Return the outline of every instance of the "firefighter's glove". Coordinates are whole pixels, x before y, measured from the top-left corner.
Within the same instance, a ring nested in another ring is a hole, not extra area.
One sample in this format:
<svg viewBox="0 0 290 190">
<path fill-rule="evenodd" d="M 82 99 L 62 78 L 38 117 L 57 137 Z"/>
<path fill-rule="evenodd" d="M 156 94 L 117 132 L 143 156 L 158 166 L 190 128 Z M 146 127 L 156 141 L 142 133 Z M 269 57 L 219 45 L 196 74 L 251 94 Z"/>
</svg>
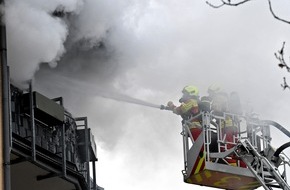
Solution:
<svg viewBox="0 0 290 190">
<path fill-rule="evenodd" d="M 176 106 L 172 103 L 174 102 L 170 101 L 167 103 L 167 109 L 169 110 L 173 110 Z"/>
</svg>

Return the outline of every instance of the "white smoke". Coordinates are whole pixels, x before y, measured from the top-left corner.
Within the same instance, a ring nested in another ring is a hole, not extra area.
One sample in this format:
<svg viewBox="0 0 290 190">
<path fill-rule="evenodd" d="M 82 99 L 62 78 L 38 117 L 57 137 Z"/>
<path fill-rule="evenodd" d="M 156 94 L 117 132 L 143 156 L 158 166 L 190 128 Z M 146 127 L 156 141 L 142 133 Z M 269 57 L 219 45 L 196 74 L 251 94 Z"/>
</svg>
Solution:
<svg viewBox="0 0 290 190">
<path fill-rule="evenodd" d="M 11 69 L 11 77 L 14 83 L 21 85 L 28 80 L 32 79 L 42 63 L 48 64 L 52 67 L 56 67 L 64 54 L 72 48 L 72 51 L 86 51 L 100 45 L 100 42 L 105 41 L 114 30 L 118 30 L 120 24 L 126 16 L 125 14 L 129 8 L 135 9 L 134 3 L 130 1 L 118 2 L 112 0 L 108 1 L 96 0 L 71 0 L 67 1 L 63 0 L 44 1 L 32 0 L 27 1 L 15 0 L 11 0 L 6 3 L 6 20 L 8 48 L 8 62 Z M 146 3 L 136 3 L 139 8 Z M 64 61 L 67 62 L 70 56 L 69 52 Z M 106 44 L 106 48 L 109 48 L 109 44 Z"/>
<path fill-rule="evenodd" d="M 79 14 L 75 16 L 72 20 L 74 24 L 73 33 L 73 40 L 76 41 L 80 40 L 84 38 L 89 39 L 93 42 L 95 42 L 101 39 L 106 37 L 106 35 L 112 27 L 119 22 L 122 17 L 122 13 L 126 9 L 123 1 L 118 1 L 110 0 L 106 1 L 98 0 L 85 0 L 82 9 Z"/>
<path fill-rule="evenodd" d="M 33 78 L 34 74 L 38 70 L 41 63 L 48 63 L 52 66 L 56 66 L 56 62 L 58 61 L 65 51 L 64 44 L 68 34 L 68 26 L 65 21 L 57 17 L 53 16 L 53 12 L 57 10 L 72 13 L 78 13 L 82 3 L 80 0 L 73 0 L 67 1 L 61 0 L 47 1 L 31 0 L 27 1 L 15 0 L 7 1 L 6 6 L 6 25 L 7 29 L 8 63 L 10 67 L 12 80 L 19 85 L 28 80 Z"/>
</svg>

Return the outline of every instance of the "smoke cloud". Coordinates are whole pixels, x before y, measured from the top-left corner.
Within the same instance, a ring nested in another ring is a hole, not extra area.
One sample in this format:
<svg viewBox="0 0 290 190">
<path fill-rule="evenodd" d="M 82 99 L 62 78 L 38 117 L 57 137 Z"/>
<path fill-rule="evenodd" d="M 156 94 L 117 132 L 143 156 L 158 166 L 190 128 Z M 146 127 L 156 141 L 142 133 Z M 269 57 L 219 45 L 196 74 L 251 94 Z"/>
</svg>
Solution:
<svg viewBox="0 0 290 190">
<path fill-rule="evenodd" d="M 65 51 L 63 44 L 68 33 L 66 24 L 58 18 L 52 16 L 52 14 L 58 7 L 64 5 L 59 2 L 53 1 L 46 3 L 38 1 L 8 1 L 6 7 L 7 34 L 8 58 L 9 65 L 11 68 L 11 76 L 14 81 L 19 84 L 32 78 L 37 70 L 39 69 L 39 64 L 44 62 L 53 65 L 58 61 L 60 57 Z M 73 11 L 73 7 L 69 8 Z"/>
</svg>

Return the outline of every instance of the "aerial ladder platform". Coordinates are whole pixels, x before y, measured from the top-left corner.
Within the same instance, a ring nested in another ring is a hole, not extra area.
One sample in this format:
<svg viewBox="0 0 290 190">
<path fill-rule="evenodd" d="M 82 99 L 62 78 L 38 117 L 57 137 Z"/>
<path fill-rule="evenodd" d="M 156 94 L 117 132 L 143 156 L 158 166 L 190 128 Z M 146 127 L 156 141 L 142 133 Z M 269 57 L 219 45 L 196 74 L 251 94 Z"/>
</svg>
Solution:
<svg viewBox="0 0 290 190">
<path fill-rule="evenodd" d="M 271 142 L 270 128 L 275 127 L 285 136 L 290 138 L 290 132 L 276 122 L 261 120 L 255 116 L 247 116 L 228 113 L 223 113 L 223 115 L 216 115 L 211 112 L 201 112 L 200 114 L 183 122 L 181 135 L 183 136 L 184 162 L 184 168 L 182 172 L 184 178 L 184 182 L 192 184 L 230 190 L 248 190 L 255 189 L 262 187 L 267 190 L 277 189 L 290 190 L 287 180 L 287 172 L 289 172 L 290 160 L 282 151 L 289 147 L 290 143 L 286 143 L 277 149 L 272 147 Z M 194 140 L 190 131 L 191 120 L 197 117 L 201 118 L 202 127 L 202 131 L 198 138 Z M 234 135 L 231 142 L 228 142 L 224 131 L 226 119 L 232 119 L 237 131 Z M 235 160 L 235 163 L 229 163 L 228 160 Z"/>
</svg>

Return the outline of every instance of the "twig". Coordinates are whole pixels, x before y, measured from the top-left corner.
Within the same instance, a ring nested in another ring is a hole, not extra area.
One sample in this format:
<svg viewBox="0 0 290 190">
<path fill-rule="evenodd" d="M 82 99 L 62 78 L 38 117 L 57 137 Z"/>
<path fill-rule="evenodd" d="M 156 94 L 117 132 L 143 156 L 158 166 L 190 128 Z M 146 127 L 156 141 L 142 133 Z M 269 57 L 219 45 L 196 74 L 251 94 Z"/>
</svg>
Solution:
<svg viewBox="0 0 290 190">
<path fill-rule="evenodd" d="M 278 59 L 279 61 L 278 66 L 282 69 L 285 67 L 288 72 L 290 72 L 290 68 L 287 64 L 284 58 L 284 52 L 285 42 L 283 42 L 283 46 L 282 46 L 281 50 L 280 50 L 276 53 L 274 54 L 277 60 Z"/>
<path fill-rule="evenodd" d="M 284 81 L 282 85 L 281 83 L 281 85 L 284 91 L 286 88 L 290 89 L 289 85 L 287 84 L 286 79 L 284 76 L 283 79 Z"/>
<path fill-rule="evenodd" d="M 268 0 L 269 7 L 270 11 L 274 18 L 285 23 L 290 24 L 290 21 L 288 21 L 277 16 L 274 12 L 272 7 L 271 0 Z"/>
<path fill-rule="evenodd" d="M 289 71 L 290 73 L 290 68 L 287 64 L 284 58 L 284 54 L 285 42 L 283 42 L 282 48 L 276 53 L 275 54 L 276 59 L 279 60 L 278 66 L 282 69 L 285 67 L 288 73 Z M 283 84 L 281 84 L 281 86 L 283 89 L 284 91 L 286 88 L 290 89 L 290 86 L 288 85 L 285 77 L 283 77 Z"/>
<path fill-rule="evenodd" d="M 219 5 L 214 5 L 208 1 L 205 2 L 210 6 L 214 8 L 219 8 L 225 5 L 228 6 L 238 6 L 245 3 L 249 1 L 252 1 L 250 0 L 244 0 L 236 3 L 232 3 L 231 0 L 226 0 L 228 1 L 222 0 L 220 0 L 221 4 Z"/>
</svg>

